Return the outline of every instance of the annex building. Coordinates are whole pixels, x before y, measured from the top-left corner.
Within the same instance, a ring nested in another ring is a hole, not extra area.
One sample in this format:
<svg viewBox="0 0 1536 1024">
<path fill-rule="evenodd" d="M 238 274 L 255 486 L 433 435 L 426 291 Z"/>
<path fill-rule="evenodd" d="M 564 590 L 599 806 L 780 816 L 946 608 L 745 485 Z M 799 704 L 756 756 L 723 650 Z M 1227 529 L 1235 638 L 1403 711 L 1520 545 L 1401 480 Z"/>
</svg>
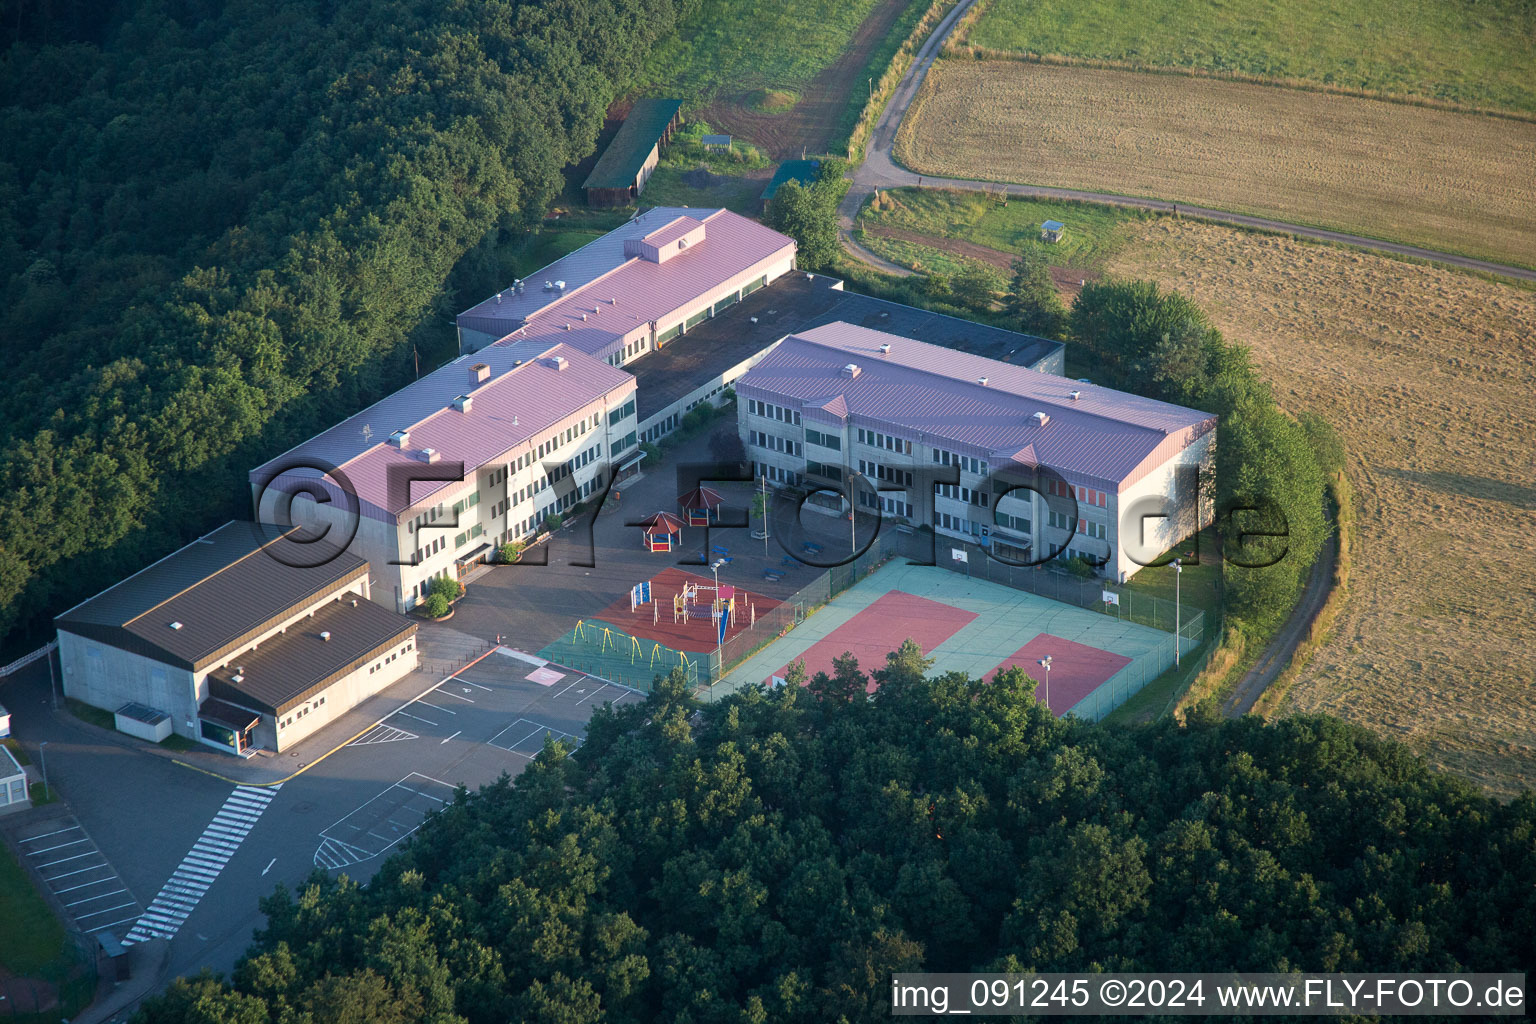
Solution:
<svg viewBox="0 0 1536 1024">
<path fill-rule="evenodd" d="M 1209 502 L 1199 501 L 1196 473 L 1212 466 L 1216 421 L 1214 415 L 847 323 L 836 322 L 788 336 L 737 382 L 739 429 L 756 474 L 783 485 L 845 493 L 852 484 L 864 509 L 931 528 L 938 534 L 980 544 L 1019 562 L 1049 551 L 1103 563 L 1102 575 L 1122 581 L 1213 518 Z M 1036 480 L 1046 466 L 1057 474 L 1035 491 L 1011 489 L 1020 478 Z M 941 467 L 954 482 L 931 482 Z"/>
<path fill-rule="evenodd" d="M 370 600 L 369 567 L 364 559 L 342 552 L 314 568 L 295 567 L 276 547 L 288 541 L 251 522 L 230 522 L 55 618 L 64 693 L 146 729 L 167 723 L 174 734 L 243 756 L 258 748 L 278 753 L 301 740 L 416 668 L 415 623 Z"/>
</svg>

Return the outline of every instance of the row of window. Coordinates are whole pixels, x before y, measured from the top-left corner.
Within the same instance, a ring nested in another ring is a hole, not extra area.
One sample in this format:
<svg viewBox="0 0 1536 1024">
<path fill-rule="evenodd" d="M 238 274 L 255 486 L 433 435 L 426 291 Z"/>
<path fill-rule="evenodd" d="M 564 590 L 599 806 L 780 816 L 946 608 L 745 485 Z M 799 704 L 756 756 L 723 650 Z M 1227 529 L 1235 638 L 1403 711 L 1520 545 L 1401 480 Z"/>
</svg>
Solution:
<svg viewBox="0 0 1536 1024">
<path fill-rule="evenodd" d="M 983 476 L 987 475 L 989 467 L 985 460 L 955 453 L 941 449 L 934 449 L 931 453 L 933 463 L 944 466 L 956 466 L 967 472 Z"/>
<path fill-rule="evenodd" d="M 935 484 L 936 491 L 939 496 L 975 505 L 984 508 L 988 507 L 989 498 L 985 491 L 960 485 L 944 484 Z"/>
<path fill-rule="evenodd" d="M 677 428 L 679 421 L 679 413 L 673 413 L 664 420 L 648 428 L 644 433 L 643 440 L 647 442 L 653 441 Z"/>
<path fill-rule="evenodd" d="M 291 725 L 296 719 L 300 719 L 326 703 L 326 699 L 324 695 L 302 707 L 282 721 L 278 723 L 278 728 L 284 728 Z M 370 666 L 370 672 L 375 670 Z"/>
<path fill-rule="evenodd" d="M 935 511 L 933 518 L 934 525 L 949 530 L 978 536 L 982 535 L 982 523 L 961 516 Z"/>
<path fill-rule="evenodd" d="M 806 473 L 815 476 L 819 476 L 832 481 L 840 482 L 842 478 L 842 469 L 835 465 L 825 464 L 809 459 L 806 463 Z"/>
<path fill-rule="evenodd" d="M 463 547 L 471 540 L 477 538 L 483 534 L 483 529 L 480 523 L 475 523 L 466 531 L 460 532 L 457 536 L 455 542 L 455 549 L 457 550 Z"/>
<path fill-rule="evenodd" d="M 388 655 L 369 667 L 369 673 L 372 674 L 383 669 L 385 665 L 391 663 L 404 655 L 413 649 L 414 645 L 413 640 L 402 646 L 399 650 Z M 324 704 L 324 697 L 321 697 L 320 703 Z"/>
<path fill-rule="evenodd" d="M 803 456 L 803 447 L 799 442 L 756 430 L 750 430 L 749 435 L 750 443 L 755 446 L 794 456 Z"/>
<path fill-rule="evenodd" d="M 886 514 L 910 519 L 913 514 L 913 506 L 901 497 L 882 495 L 866 491 L 859 491 L 859 501 L 862 506 L 881 511 Z"/>
<path fill-rule="evenodd" d="M 626 418 L 634 415 L 636 408 L 636 400 L 632 397 L 624 406 L 616 408 L 609 413 L 609 426 L 616 425 Z"/>
<path fill-rule="evenodd" d="M 610 446 L 610 454 L 615 457 L 629 448 L 637 444 L 637 435 L 635 431 L 631 431 L 624 437 L 614 440 Z"/>
<path fill-rule="evenodd" d="M 1064 482 L 1050 479 L 1047 483 L 1047 493 L 1058 496 L 1073 496 L 1079 503 L 1103 507 L 1107 507 L 1107 494 L 1103 491 L 1075 485 L 1069 485 Z"/>
<path fill-rule="evenodd" d="M 1011 515 L 1007 513 L 998 512 L 995 516 L 997 524 L 1026 534 L 1032 531 L 1032 521 L 1025 517 Z"/>
<path fill-rule="evenodd" d="M 859 443 L 883 449 L 908 455 L 912 455 L 913 449 L 912 442 L 875 431 L 858 428 L 857 437 Z"/>
<path fill-rule="evenodd" d="M 754 399 L 748 399 L 749 411 L 755 415 L 795 425 L 801 425 L 801 417 L 799 412 L 769 403 Z"/>
<path fill-rule="evenodd" d="M 866 477 L 907 487 L 912 486 L 913 479 L 911 471 L 902 470 L 861 459 L 859 463 L 859 472 Z"/>
<path fill-rule="evenodd" d="M 754 463 L 754 476 L 764 477 L 771 482 L 792 486 L 799 486 L 802 478 L 799 473 L 766 463 Z"/>
<path fill-rule="evenodd" d="M 839 435 L 823 432 L 813 429 L 807 428 L 805 435 L 806 442 L 837 451 L 841 451 L 841 439 Z"/>
</svg>

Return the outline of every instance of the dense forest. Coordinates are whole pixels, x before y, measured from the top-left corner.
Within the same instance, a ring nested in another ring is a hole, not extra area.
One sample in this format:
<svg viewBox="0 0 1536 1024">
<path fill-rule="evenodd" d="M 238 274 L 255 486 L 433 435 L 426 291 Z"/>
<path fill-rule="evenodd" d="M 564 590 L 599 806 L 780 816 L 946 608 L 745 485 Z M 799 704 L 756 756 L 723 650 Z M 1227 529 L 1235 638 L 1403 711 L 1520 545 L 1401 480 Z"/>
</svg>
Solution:
<svg viewBox="0 0 1536 1024">
<path fill-rule="evenodd" d="M 411 379 L 413 343 L 460 306 L 454 274 L 474 276 L 501 236 L 537 221 L 563 187 L 562 168 L 592 152 L 607 106 L 637 78 L 655 41 L 671 33 L 697 0 L 492 0 L 476 3 L 158 0 L 121 4 L 56 1 L 6 4 L 0 76 L 0 281 L 7 381 L 0 393 L 0 636 L 29 625 L 248 507 L 245 470 Z"/>
<path fill-rule="evenodd" d="M 886 1020 L 890 971 L 924 969 L 1363 971 L 1528 970 L 1536 960 L 1536 797 L 1499 806 L 1455 779 L 1430 773 L 1404 747 L 1329 718 L 1164 721 L 1128 730 L 1052 718 L 1016 669 L 987 685 L 956 675 L 926 679 L 928 664 L 910 641 L 875 670 L 879 698 L 864 700 L 865 674 L 849 656 L 831 676 L 698 708 L 679 679 L 664 681 L 645 703 L 597 713 L 576 755 L 552 745 L 516 779 L 461 797 L 429 822 L 365 887 L 319 875 L 297 895 L 279 891 L 263 903 L 270 921 L 228 983 L 208 976 L 180 981 L 144 1008 L 140 1021 L 179 1024 L 295 1022 L 805 1022 Z"/>
</svg>

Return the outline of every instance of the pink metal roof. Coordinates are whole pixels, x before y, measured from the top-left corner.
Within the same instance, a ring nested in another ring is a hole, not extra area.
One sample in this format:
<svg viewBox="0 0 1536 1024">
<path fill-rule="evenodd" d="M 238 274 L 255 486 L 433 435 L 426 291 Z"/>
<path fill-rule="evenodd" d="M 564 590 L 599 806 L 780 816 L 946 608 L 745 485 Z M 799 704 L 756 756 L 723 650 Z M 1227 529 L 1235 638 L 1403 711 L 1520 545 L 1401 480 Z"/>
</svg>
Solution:
<svg viewBox="0 0 1536 1024">
<path fill-rule="evenodd" d="M 840 322 L 788 337 L 737 382 L 738 393 L 757 392 L 780 404 L 830 410 L 839 395 L 854 421 L 982 457 L 1045 464 L 1070 478 L 1116 485 L 1129 481 L 1149 456 L 1167 457 L 1216 425 L 1214 415 Z M 849 362 L 860 368 L 853 378 L 842 375 Z M 1050 417 L 1042 427 L 1033 417 L 1038 411 Z"/>
<path fill-rule="evenodd" d="M 438 452 L 438 463 L 462 461 L 468 473 L 527 442 L 541 440 L 550 430 L 611 392 L 633 391 L 633 376 L 566 344 L 509 345 L 500 352 L 482 351 L 459 359 L 251 472 L 252 481 L 286 470 L 298 461 L 315 458 L 340 467 L 361 500 L 389 514 L 398 514 L 451 483 L 415 483 L 409 497 L 389 493 L 387 472 L 390 465 L 426 466 L 419 452 L 427 448 Z M 481 362 L 488 364 L 491 375 L 486 383 L 472 385 L 469 368 Z M 397 429 L 410 430 L 406 449 L 389 444 L 389 435 Z M 470 395 L 470 411 L 462 412 L 452 406 L 455 396 Z M 278 476 L 314 477 L 317 473 L 308 470 Z M 564 370 L 552 365 L 557 357 L 565 358 Z"/>
<path fill-rule="evenodd" d="M 755 221 L 724 209 L 654 208 L 527 278 L 524 293 L 503 292 L 458 315 L 460 327 L 504 338 L 517 332 L 513 341 L 551 336 L 595 355 L 635 329 L 693 303 L 734 276 L 775 255 L 793 251 L 793 240 Z M 627 240 L 673 239 L 697 230 L 704 227 L 704 238 L 660 264 L 625 252 Z M 543 292 L 543 282 L 566 281 L 565 293 Z"/>
</svg>

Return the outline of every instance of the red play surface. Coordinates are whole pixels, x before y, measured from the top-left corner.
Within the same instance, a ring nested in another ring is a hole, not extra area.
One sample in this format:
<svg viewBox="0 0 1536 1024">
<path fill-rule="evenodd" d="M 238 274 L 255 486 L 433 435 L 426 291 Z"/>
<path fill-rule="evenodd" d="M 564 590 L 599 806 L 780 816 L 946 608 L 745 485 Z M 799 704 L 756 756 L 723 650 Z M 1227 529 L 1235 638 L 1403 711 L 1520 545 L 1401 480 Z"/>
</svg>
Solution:
<svg viewBox="0 0 1536 1024">
<path fill-rule="evenodd" d="M 673 622 L 672 601 L 686 582 L 714 587 L 713 577 L 688 573 L 670 566 L 651 578 L 652 604 L 641 605 L 632 613 L 627 595 L 614 602 L 594 617 L 635 637 L 652 639 L 677 650 L 693 652 L 713 652 L 717 643 L 716 625 L 707 610 L 712 593 L 708 590 L 698 596 L 706 609 L 702 616 L 691 614 L 687 623 Z M 734 637 L 749 625 L 752 617 L 746 606 L 754 605 L 759 616 L 778 606 L 781 602 L 745 590 L 738 586 L 735 593 L 737 614 L 728 631 L 727 637 Z M 658 620 L 653 625 L 653 604 L 659 604 Z"/>
<path fill-rule="evenodd" d="M 884 665 L 886 656 L 910 636 L 927 654 L 978 616 L 974 613 L 924 598 L 893 590 L 882 596 L 802 654 L 808 679 L 821 670 L 831 674 L 835 657 L 851 651 L 866 674 Z M 784 676 L 787 664 L 774 674 Z M 867 689 L 872 693 L 877 687 L 872 681 Z"/>
<path fill-rule="evenodd" d="M 1133 659 L 1042 632 L 990 672 L 985 678 L 990 682 L 999 671 L 1015 666 L 1020 667 L 1027 675 L 1040 681 L 1035 694 L 1040 699 L 1045 700 L 1044 669 L 1036 663 L 1048 654 L 1052 657 L 1049 706 L 1052 712 L 1060 717 Z"/>
</svg>

